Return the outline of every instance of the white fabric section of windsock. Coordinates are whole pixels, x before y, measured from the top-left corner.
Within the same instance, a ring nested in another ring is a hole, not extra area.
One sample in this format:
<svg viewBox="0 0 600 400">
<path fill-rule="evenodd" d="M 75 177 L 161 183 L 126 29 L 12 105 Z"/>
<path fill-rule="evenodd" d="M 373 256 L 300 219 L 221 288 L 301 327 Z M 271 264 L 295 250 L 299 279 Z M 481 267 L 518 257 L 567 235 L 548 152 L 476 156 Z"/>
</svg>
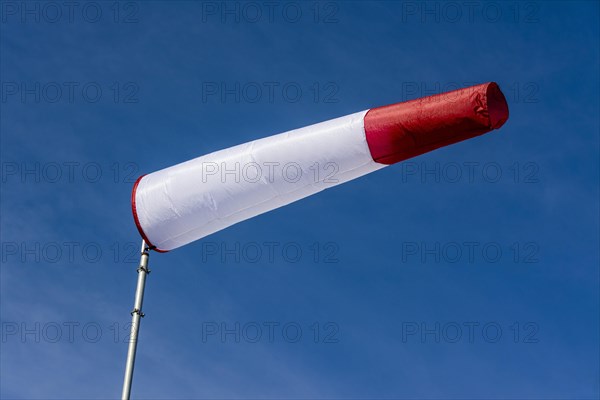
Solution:
<svg viewBox="0 0 600 400">
<path fill-rule="evenodd" d="M 364 129 L 364 117 L 367 111 L 357 113 L 261 139 L 212 153 L 141 177 L 136 184 L 132 196 L 134 215 L 138 228 L 146 241 L 157 251 L 169 251 L 211 234 L 232 225 L 387 166 L 375 162 L 371 156 Z"/>
</svg>

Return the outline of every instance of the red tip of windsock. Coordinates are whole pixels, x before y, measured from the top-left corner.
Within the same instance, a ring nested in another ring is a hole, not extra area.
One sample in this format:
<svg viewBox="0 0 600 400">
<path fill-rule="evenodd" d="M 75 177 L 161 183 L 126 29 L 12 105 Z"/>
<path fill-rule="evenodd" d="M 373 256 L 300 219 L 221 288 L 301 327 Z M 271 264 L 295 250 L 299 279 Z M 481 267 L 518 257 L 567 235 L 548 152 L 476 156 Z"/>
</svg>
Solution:
<svg viewBox="0 0 600 400">
<path fill-rule="evenodd" d="M 445 146 L 478 136 L 499 128 L 507 121 L 509 113 L 506 100 L 496 82 L 488 83 L 373 109 L 369 110 L 364 118 L 364 123 L 367 142 L 373 161 L 384 164 L 393 164 Z"/>
</svg>

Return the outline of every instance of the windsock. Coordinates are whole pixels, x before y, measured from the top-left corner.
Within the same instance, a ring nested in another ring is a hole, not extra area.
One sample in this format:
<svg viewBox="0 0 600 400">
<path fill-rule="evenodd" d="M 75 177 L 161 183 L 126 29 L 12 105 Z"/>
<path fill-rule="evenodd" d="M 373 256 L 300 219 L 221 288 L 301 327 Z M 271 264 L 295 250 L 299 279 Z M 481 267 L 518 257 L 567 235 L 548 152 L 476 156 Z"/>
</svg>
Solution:
<svg viewBox="0 0 600 400">
<path fill-rule="evenodd" d="M 359 112 L 218 151 L 140 177 L 134 185 L 131 198 L 133 215 L 138 230 L 150 248 L 160 252 L 172 250 L 240 222 L 390 165 L 448 145 L 481 135 L 502 126 L 508 118 L 508 107 L 504 96 L 496 83 L 493 82 Z"/>
</svg>

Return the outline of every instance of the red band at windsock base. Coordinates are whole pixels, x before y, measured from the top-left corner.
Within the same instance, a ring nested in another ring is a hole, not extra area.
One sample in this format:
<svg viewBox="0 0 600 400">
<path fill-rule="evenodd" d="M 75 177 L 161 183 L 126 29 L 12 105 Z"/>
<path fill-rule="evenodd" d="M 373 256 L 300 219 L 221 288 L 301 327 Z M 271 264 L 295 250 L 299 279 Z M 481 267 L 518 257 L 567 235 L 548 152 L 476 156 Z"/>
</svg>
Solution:
<svg viewBox="0 0 600 400">
<path fill-rule="evenodd" d="M 497 84 L 493 82 L 471 87 L 368 110 L 364 118 L 364 124 L 368 146 L 374 161 L 384 164 L 393 164 L 448 145 L 481 135 L 502 126 L 508 118 L 508 106 L 505 98 Z"/>
<path fill-rule="evenodd" d="M 160 253 L 165 253 L 169 251 L 159 249 L 151 243 L 144 231 L 139 221 L 136 204 L 136 194 L 137 188 L 141 180 L 145 175 L 145 174 L 138 178 L 134 184 L 132 191 L 131 198 L 131 202 L 132 212 L 134 219 L 134 221 L 138 231 L 144 240 L 150 250 L 156 251 Z"/>
</svg>

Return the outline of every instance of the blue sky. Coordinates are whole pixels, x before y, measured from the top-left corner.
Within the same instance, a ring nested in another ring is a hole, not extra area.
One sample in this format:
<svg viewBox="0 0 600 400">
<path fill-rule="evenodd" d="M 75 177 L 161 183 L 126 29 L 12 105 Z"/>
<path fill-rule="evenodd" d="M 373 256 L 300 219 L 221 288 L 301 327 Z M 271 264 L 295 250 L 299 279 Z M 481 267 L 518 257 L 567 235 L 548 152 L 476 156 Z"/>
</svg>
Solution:
<svg viewBox="0 0 600 400">
<path fill-rule="evenodd" d="M 347 2 L 227 3 L 225 11 L 221 2 L 80 2 L 71 11 L 61 2 L 1 2 L 0 46 L 2 187 L 1 192 L 1 309 L 0 397 L 8 399 L 116 398 L 120 395 L 126 351 L 126 332 L 134 292 L 139 236 L 132 221 L 129 199 L 135 177 L 222 148 L 365 109 L 481 82 L 498 81 L 509 102 L 510 120 L 499 131 L 410 160 L 237 225 L 168 254 L 152 254 L 133 389 L 133 398 L 341 398 L 599 398 L 599 57 L 598 2 L 426 2 Z"/>
</svg>

